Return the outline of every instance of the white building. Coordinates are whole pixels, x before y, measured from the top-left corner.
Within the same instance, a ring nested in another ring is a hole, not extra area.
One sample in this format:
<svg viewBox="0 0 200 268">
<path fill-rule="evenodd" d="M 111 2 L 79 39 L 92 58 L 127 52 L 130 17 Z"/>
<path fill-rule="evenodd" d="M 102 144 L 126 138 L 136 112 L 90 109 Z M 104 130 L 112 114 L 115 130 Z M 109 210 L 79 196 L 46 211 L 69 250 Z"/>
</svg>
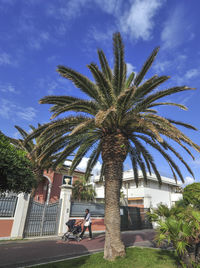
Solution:
<svg viewBox="0 0 200 268">
<path fill-rule="evenodd" d="M 179 182 L 176 184 L 175 180 L 173 179 L 161 176 L 162 180 L 162 184 L 160 187 L 155 174 L 151 175 L 147 174 L 148 179 L 147 184 L 144 182 L 143 176 L 141 171 L 138 172 L 139 176 L 139 185 L 140 186 L 136 187 L 135 181 L 133 173 L 133 170 L 128 170 L 123 173 L 123 179 L 122 190 L 124 195 L 124 199 L 129 206 L 134 206 L 148 208 L 155 208 L 159 203 L 166 204 L 169 208 L 177 201 L 182 198 L 181 187 L 181 183 Z M 97 196 L 96 197 L 96 201 L 104 201 L 104 182 L 99 182 L 99 176 L 94 176 L 94 185 Z"/>
</svg>

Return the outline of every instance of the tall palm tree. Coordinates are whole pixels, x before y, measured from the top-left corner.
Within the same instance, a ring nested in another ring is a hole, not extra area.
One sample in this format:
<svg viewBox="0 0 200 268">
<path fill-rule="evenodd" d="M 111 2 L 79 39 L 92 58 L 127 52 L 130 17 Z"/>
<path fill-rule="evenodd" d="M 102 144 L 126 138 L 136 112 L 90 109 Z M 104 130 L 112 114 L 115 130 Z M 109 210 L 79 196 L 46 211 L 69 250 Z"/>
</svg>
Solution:
<svg viewBox="0 0 200 268">
<path fill-rule="evenodd" d="M 71 173 L 85 155 L 89 155 L 86 171 L 86 176 L 88 176 L 100 156 L 102 160 L 102 168 L 100 177 L 105 179 L 105 218 L 106 232 L 104 252 L 104 258 L 112 260 L 117 256 L 125 256 L 125 249 L 120 237 L 120 211 L 119 207 L 120 189 L 122 183 L 123 163 L 128 155 L 132 162 L 136 183 L 138 183 L 138 167 L 142 170 L 144 178 L 147 182 L 147 171 L 155 173 L 159 182 L 161 183 L 161 177 L 155 163 L 152 155 L 145 146 L 146 143 L 159 152 L 168 163 L 176 181 L 178 176 L 184 181 L 181 171 L 168 152 L 173 153 L 185 166 L 193 177 L 193 172 L 182 157 L 173 146 L 168 143 L 169 139 L 173 140 L 185 150 L 189 155 L 193 156 L 188 147 L 192 147 L 199 152 L 200 148 L 176 127 L 180 126 L 196 130 L 191 125 L 161 116 L 154 108 L 160 105 L 172 105 L 186 110 L 184 105 L 168 102 L 158 102 L 161 98 L 180 92 L 193 89 L 185 86 L 178 86 L 163 90 L 155 90 L 159 85 L 170 78 L 166 76 L 154 76 L 147 80 L 143 81 L 145 75 L 152 64 L 158 52 L 159 48 L 154 49 L 152 53 L 136 76 L 133 72 L 127 78 L 127 66 L 124 59 L 124 47 L 120 33 L 115 33 L 113 37 L 114 57 L 114 66 L 113 70 L 109 67 L 107 59 L 102 50 L 97 50 L 101 69 L 93 62 L 87 66 L 93 75 L 94 81 L 90 80 L 85 76 L 65 66 L 58 66 L 57 70 L 61 76 L 72 81 L 77 88 L 87 95 L 86 99 L 68 96 L 48 96 L 41 99 L 40 104 L 53 104 L 51 111 L 53 112 L 52 119 L 63 113 L 70 112 L 64 117 L 47 124 L 36 130 L 35 135 L 40 134 L 44 141 L 39 145 L 53 141 L 40 155 L 40 162 L 50 153 L 62 150 L 61 154 L 56 160 L 55 165 L 64 159 L 72 152 L 76 152 L 71 167 Z"/>
</svg>

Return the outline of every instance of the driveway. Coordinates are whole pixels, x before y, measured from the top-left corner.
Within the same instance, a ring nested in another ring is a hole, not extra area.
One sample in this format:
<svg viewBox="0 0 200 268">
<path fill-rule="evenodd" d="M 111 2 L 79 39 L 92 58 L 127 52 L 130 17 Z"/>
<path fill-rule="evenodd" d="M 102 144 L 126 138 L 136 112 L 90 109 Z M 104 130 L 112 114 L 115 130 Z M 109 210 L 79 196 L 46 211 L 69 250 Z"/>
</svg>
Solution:
<svg viewBox="0 0 200 268">
<path fill-rule="evenodd" d="M 1 242 L 0 245 L 0 267 L 7 267 L 12 268 L 21 267 L 25 267 L 30 265 L 39 264 L 52 261 L 61 260 L 73 257 L 91 253 L 96 252 L 103 250 L 104 242 L 104 234 L 100 234 L 102 235 L 97 235 L 94 239 L 90 240 L 86 238 L 79 242 L 73 241 L 68 242 L 64 242 L 59 238 L 44 239 L 28 240 Z M 154 247 L 153 239 L 155 234 L 154 230 L 144 230 L 140 231 L 128 231 L 122 233 L 122 239 L 126 246 L 147 246 Z"/>
</svg>

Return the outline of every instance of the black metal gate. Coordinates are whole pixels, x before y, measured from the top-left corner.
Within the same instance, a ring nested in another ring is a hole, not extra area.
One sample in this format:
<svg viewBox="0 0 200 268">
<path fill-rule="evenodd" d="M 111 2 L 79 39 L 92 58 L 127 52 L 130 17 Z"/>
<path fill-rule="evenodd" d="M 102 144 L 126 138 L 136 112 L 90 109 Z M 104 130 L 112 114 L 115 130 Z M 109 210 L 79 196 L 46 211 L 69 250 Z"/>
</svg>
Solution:
<svg viewBox="0 0 200 268">
<path fill-rule="evenodd" d="M 24 237 L 42 236 L 49 235 L 57 235 L 59 221 L 61 202 L 59 201 L 54 203 L 46 204 L 42 204 L 38 202 L 31 200 L 29 205 L 24 232 Z"/>
<path fill-rule="evenodd" d="M 152 225 L 147 214 L 148 211 L 149 213 L 149 209 L 145 208 L 141 208 L 124 206 L 122 207 L 120 207 L 121 221 L 121 230 L 133 230 L 148 229 L 152 229 Z"/>
</svg>

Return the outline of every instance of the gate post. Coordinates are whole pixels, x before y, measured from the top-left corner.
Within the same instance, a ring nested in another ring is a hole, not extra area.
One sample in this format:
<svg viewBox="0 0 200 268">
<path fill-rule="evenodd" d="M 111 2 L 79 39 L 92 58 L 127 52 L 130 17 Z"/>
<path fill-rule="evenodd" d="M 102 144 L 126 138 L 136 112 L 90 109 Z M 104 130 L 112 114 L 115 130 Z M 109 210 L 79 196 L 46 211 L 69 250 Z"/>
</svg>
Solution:
<svg viewBox="0 0 200 268">
<path fill-rule="evenodd" d="M 61 236 L 66 232 L 66 227 L 65 223 L 69 220 L 70 213 L 71 199 L 72 190 L 73 186 L 66 184 L 64 184 L 60 186 L 61 189 L 60 198 L 62 201 L 61 206 L 60 217 L 58 231 L 58 235 Z"/>
<path fill-rule="evenodd" d="M 23 234 L 26 218 L 28 210 L 29 202 L 30 198 L 30 194 L 28 194 L 20 193 L 18 196 L 18 200 L 15 212 L 14 220 L 11 233 L 11 239 L 22 238 L 23 238 Z"/>
</svg>

